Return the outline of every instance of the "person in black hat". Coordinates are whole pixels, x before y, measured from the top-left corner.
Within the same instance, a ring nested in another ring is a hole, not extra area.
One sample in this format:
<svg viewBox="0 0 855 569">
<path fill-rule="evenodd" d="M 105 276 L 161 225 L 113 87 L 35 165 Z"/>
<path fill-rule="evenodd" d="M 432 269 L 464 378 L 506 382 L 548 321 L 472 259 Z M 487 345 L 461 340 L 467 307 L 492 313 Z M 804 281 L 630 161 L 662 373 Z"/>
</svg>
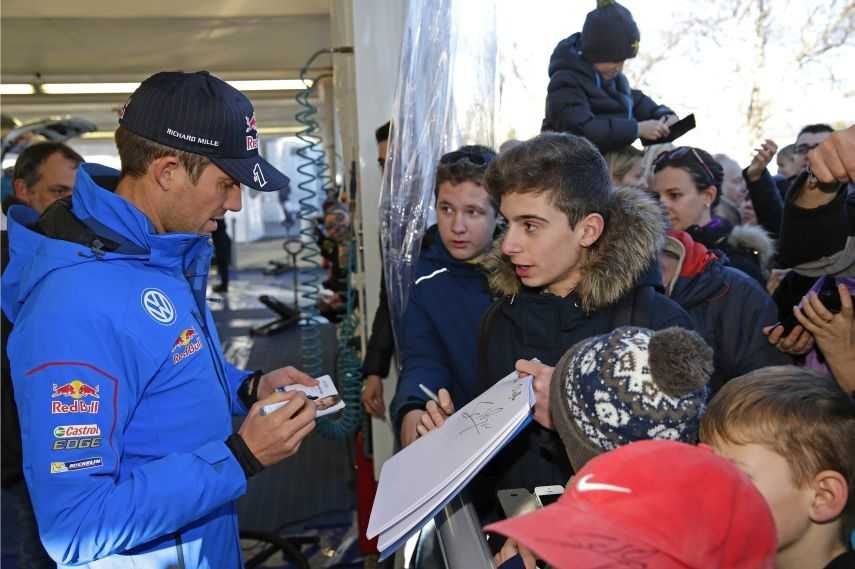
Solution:
<svg viewBox="0 0 855 569">
<path fill-rule="evenodd" d="M 640 39 L 640 32 L 629 10 L 612 0 L 598 0 L 596 9 L 587 15 L 582 32 L 574 34 L 558 43 L 551 57 L 549 67 L 550 80 L 547 92 L 545 116 L 541 131 L 567 132 L 588 138 L 603 154 L 623 148 L 640 138 L 655 141 L 667 136 L 671 125 L 678 120 L 674 111 L 664 105 L 659 105 L 638 89 L 632 89 L 622 71 L 625 60 L 637 56 Z"/>
<path fill-rule="evenodd" d="M 72 198 L 57 201 L 40 216 L 29 208 L 13 207 L 9 214 L 10 264 L 3 276 L 2 310 L 14 324 L 8 348 L 23 439 L 24 471 L 45 549 L 61 566 L 242 567 L 234 501 L 246 491 L 248 479 L 265 467 L 294 454 L 313 427 L 317 407 L 300 393 L 275 391 L 289 384 L 317 385 L 313 379 L 292 367 L 250 374 L 226 362 L 205 296 L 211 252 L 210 235 L 225 212 L 241 209 L 241 183 L 260 191 L 279 191 L 289 180 L 259 155 L 258 125 L 251 103 L 242 93 L 208 73 L 162 72 L 144 80 L 121 111 L 116 141 L 122 166 L 121 175 L 110 182 L 93 179 L 85 164 L 78 169 Z M 247 415 L 237 434 L 232 431 L 231 415 Z M 284 401 L 288 403 L 265 416 L 261 406 Z"/>
</svg>

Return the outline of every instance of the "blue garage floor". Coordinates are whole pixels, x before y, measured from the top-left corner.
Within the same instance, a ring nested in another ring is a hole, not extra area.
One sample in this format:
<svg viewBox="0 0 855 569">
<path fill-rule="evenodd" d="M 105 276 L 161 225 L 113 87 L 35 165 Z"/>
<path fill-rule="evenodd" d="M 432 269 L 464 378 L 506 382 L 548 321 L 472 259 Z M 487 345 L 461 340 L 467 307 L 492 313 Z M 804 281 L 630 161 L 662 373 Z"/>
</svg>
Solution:
<svg viewBox="0 0 855 569">
<path fill-rule="evenodd" d="M 295 535 L 318 537 L 318 545 L 307 546 L 303 550 L 313 567 L 363 567 L 356 545 L 354 480 L 352 445 L 349 441 L 330 440 L 315 432 L 302 445 L 298 454 L 259 474 L 250 481 L 248 492 L 238 503 L 241 528 L 276 532 L 284 536 Z M 274 319 L 276 315 L 258 301 L 258 296 L 266 293 L 289 305 L 293 303 L 294 274 L 290 271 L 277 276 L 264 275 L 257 265 L 232 271 L 229 292 L 221 295 L 210 293 L 211 305 L 227 357 L 242 368 L 270 370 L 287 365 L 302 367 L 300 328 L 294 328 L 270 337 L 250 336 L 249 329 Z M 336 332 L 334 325 L 322 325 L 320 329 L 322 372 L 335 376 Z M 289 567 L 280 556 L 273 556 L 263 567 Z M 259 548 L 245 541 L 245 552 L 248 557 Z M 241 254 L 245 261 L 248 255 L 245 249 Z M 211 283 L 218 282 L 217 276 L 212 276 Z"/>
</svg>

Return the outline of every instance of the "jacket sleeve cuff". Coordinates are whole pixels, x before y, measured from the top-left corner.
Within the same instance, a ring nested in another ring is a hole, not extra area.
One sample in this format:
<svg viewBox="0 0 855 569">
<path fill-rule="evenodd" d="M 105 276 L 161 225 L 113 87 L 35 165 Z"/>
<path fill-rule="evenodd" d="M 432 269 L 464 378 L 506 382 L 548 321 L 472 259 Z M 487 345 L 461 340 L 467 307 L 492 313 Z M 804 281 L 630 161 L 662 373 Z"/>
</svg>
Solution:
<svg viewBox="0 0 855 569">
<path fill-rule="evenodd" d="M 396 433 L 400 433 L 404 417 L 411 411 L 416 410 L 425 410 L 425 402 L 418 403 L 412 400 L 400 406 L 393 414 L 394 427 Z"/>
<path fill-rule="evenodd" d="M 248 411 L 258 400 L 258 389 L 263 373 L 261 370 L 257 370 L 244 378 L 238 389 L 237 394 L 238 398 Z"/>
<path fill-rule="evenodd" d="M 235 433 L 228 437 L 224 442 L 236 459 L 243 470 L 247 479 L 262 471 L 265 467 L 255 456 L 246 444 L 244 440 L 239 434 Z"/>
<path fill-rule="evenodd" d="M 369 346 L 363 361 L 362 372 L 363 378 L 369 375 L 377 375 L 381 377 L 388 377 L 391 365 L 392 353 L 382 352 L 373 349 Z"/>
</svg>

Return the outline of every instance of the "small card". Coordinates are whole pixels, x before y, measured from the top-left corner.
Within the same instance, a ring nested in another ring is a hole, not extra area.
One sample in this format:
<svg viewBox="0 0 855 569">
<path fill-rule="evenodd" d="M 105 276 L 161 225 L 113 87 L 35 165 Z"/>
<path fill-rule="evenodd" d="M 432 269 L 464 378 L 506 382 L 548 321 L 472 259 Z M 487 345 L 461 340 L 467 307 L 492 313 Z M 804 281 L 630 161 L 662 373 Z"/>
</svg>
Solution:
<svg viewBox="0 0 855 569">
<path fill-rule="evenodd" d="M 330 397 L 334 397 L 339 400 L 333 405 L 324 409 L 318 409 L 316 417 L 322 417 L 337 412 L 345 407 L 345 402 L 341 400 L 336 387 L 332 379 L 328 374 L 315 379 L 320 383 L 316 386 L 307 386 L 300 384 L 294 384 L 280 387 L 275 390 L 284 392 L 299 391 L 304 393 L 309 400 L 315 401 Z M 261 415 L 267 415 L 275 411 L 285 405 L 287 401 L 266 405 L 262 408 Z"/>
</svg>

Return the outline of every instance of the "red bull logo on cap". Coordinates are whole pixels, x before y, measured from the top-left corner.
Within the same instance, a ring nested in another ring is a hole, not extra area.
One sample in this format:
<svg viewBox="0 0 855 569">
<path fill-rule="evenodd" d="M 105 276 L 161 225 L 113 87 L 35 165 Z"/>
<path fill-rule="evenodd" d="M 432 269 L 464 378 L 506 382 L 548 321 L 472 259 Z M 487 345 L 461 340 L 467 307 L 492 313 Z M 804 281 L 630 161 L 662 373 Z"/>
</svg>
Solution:
<svg viewBox="0 0 855 569">
<path fill-rule="evenodd" d="M 245 117 L 246 127 L 246 134 L 245 138 L 247 151 L 257 150 L 259 145 L 259 141 L 257 125 L 257 121 L 255 116 L 253 113 L 252 117 Z M 248 133 L 255 132 L 254 136 Z"/>
<path fill-rule="evenodd" d="M 198 334 L 194 328 L 189 328 L 182 331 L 174 343 L 172 349 L 172 361 L 174 365 L 182 361 L 188 357 L 202 349 L 202 343 Z"/>
<path fill-rule="evenodd" d="M 62 385 L 53 384 L 52 389 L 52 398 L 61 397 L 70 397 L 75 400 L 84 399 L 88 397 L 92 397 L 98 399 L 100 398 L 100 386 L 93 387 L 79 380 L 76 379 Z"/>
<path fill-rule="evenodd" d="M 245 117 L 246 127 L 246 133 L 249 133 L 251 131 L 257 131 L 257 121 L 255 116 L 253 113 L 252 117 Z"/>
</svg>

